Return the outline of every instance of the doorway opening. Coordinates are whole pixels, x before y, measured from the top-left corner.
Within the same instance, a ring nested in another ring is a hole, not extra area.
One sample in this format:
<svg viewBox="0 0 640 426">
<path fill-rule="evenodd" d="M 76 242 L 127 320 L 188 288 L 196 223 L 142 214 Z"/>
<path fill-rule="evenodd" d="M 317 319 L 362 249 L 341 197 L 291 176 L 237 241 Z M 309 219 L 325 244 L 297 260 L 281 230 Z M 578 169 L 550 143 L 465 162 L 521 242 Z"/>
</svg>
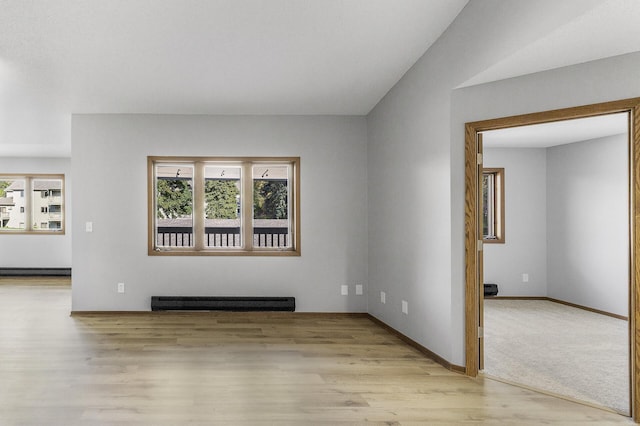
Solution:
<svg viewBox="0 0 640 426">
<path fill-rule="evenodd" d="M 485 293 L 483 309 L 484 350 L 480 355 L 484 358 L 482 373 L 487 377 L 510 382 L 611 409 L 623 415 L 629 415 L 629 356 L 628 320 L 629 266 L 628 169 L 628 112 L 482 132 L 483 176 L 483 259 L 484 283 L 494 283 L 499 294 L 492 296 Z M 504 238 L 505 231 L 495 232 L 491 224 L 493 216 L 504 227 L 505 218 L 508 238 Z M 499 167 L 502 172 L 497 185 L 503 191 L 493 191 L 493 171 Z"/>
<path fill-rule="evenodd" d="M 506 129 L 537 124 L 622 113 L 626 115 L 628 124 L 629 184 L 627 188 L 628 202 L 628 243 L 629 262 L 628 275 L 628 333 L 630 366 L 629 370 L 630 392 L 630 415 L 636 419 L 640 406 L 636 390 L 638 381 L 638 344 L 635 334 L 639 328 L 636 322 L 638 318 L 635 301 L 640 295 L 640 291 L 637 287 L 638 277 L 638 269 L 635 265 L 640 260 L 637 255 L 640 239 L 635 230 L 640 223 L 640 207 L 635 204 L 640 197 L 640 186 L 638 180 L 638 173 L 640 166 L 640 158 L 636 158 L 640 150 L 640 98 L 606 103 L 475 122 L 466 124 L 465 159 L 465 251 L 466 285 L 465 305 L 466 359 L 466 373 L 471 376 L 476 376 L 482 367 L 483 356 L 483 301 L 484 297 L 483 284 L 483 247 L 487 247 L 483 237 L 483 224 L 481 195 L 483 166 L 482 155 L 482 133 L 500 129 Z M 507 242 L 509 237 L 507 229 Z"/>
</svg>

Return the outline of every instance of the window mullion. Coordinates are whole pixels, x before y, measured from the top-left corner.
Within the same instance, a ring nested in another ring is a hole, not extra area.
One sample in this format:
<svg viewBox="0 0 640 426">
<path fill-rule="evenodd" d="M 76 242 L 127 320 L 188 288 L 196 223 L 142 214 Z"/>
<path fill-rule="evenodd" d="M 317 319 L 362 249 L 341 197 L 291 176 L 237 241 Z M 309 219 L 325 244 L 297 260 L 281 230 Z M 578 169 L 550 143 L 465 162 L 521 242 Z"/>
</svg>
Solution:
<svg viewBox="0 0 640 426">
<path fill-rule="evenodd" d="M 243 239 L 243 249 L 249 251 L 253 249 L 253 187 L 252 164 L 249 162 L 244 162 L 242 165 L 241 203 L 242 207 L 241 232 Z"/>
<path fill-rule="evenodd" d="M 194 165 L 193 188 L 193 228 L 194 246 L 195 250 L 199 251 L 204 249 L 205 223 L 205 211 L 204 202 L 205 198 L 204 193 L 205 189 L 204 184 L 204 162 L 196 162 Z"/>
</svg>

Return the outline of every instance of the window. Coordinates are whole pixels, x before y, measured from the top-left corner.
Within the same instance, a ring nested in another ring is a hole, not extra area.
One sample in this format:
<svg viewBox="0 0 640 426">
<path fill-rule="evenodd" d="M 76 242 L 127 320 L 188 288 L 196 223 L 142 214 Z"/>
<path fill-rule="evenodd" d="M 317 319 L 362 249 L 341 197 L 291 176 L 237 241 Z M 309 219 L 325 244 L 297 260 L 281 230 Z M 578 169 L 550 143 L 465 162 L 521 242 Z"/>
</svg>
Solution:
<svg viewBox="0 0 640 426">
<path fill-rule="evenodd" d="M 483 168 L 482 193 L 483 238 L 484 243 L 505 243 L 504 232 L 504 168 Z"/>
<path fill-rule="evenodd" d="M 149 255 L 300 255 L 299 182 L 299 158 L 191 157 L 148 157 L 149 193 Z"/>
<path fill-rule="evenodd" d="M 18 175 L 0 174 L 0 233 L 49 233 L 64 234 L 64 175 Z"/>
</svg>

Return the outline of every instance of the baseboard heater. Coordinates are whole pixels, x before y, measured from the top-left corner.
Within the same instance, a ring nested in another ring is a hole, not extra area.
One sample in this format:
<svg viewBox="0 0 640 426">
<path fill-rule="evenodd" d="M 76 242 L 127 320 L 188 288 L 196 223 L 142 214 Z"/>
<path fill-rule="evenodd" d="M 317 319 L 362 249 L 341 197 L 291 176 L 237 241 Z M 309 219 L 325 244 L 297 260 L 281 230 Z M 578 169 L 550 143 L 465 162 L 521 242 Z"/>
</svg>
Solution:
<svg viewBox="0 0 640 426">
<path fill-rule="evenodd" d="M 2 267 L 0 270 L 0 276 L 11 277 L 36 276 L 60 276 L 71 277 L 71 268 L 53 268 L 31 267 Z"/>
<path fill-rule="evenodd" d="M 498 286 L 497 284 L 489 283 L 485 283 L 484 286 L 484 296 L 497 296 L 498 294 Z"/>
<path fill-rule="evenodd" d="M 211 311 L 295 311 L 295 297 L 205 297 L 183 296 L 152 296 L 151 301 L 151 310 L 156 311 L 177 310 L 190 311 L 194 310 Z"/>
</svg>

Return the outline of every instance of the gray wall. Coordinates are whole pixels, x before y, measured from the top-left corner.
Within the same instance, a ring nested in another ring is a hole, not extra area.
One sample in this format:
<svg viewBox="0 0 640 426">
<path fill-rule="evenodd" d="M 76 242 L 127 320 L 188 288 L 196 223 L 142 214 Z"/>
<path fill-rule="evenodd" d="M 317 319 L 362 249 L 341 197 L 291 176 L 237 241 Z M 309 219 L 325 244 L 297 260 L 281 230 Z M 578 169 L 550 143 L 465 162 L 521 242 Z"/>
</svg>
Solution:
<svg viewBox="0 0 640 426">
<path fill-rule="evenodd" d="M 485 244 L 484 257 L 485 282 L 498 283 L 501 296 L 545 296 L 621 315 L 628 315 L 629 257 L 627 143 L 626 134 L 543 149 L 484 149 L 485 167 L 505 167 L 506 229 L 506 244 Z M 528 273 L 530 281 L 526 283 L 522 281 L 522 273 Z"/>
<path fill-rule="evenodd" d="M 367 312 L 366 297 L 355 295 L 355 284 L 367 284 L 367 214 L 366 125 L 364 117 L 320 117 L 104 115 L 74 115 L 72 121 L 72 139 L 73 175 L 76 183 L 73 225 L 73 310 L 149 310 L 151 295 L 179 295 L 296 296 L 298 311 Z M 201 256 L 151 257 L 147 255 L 147 165 L 147 155 L 228 156 L 301 156 L 301 257 L 221 257 Z M 118 282 L 125 282 L 126 291 L 123 295 L 116 292 Z M 340 295 L 341 285 L 349 285 L 350 296 Z M 85 224 L 93 221 L 93 233 L 85 233 Z"/>
<path fill-rule="evenodd" d="M 628 171 L 627 139 L 625 134 L 612 137 L 549 148 L 547 157 L 548 231 L 548 296 L 555 298 L 621 315 L 628 315 L 629 258 Z"/>
<path fill-rule="evenodd" d="M 630 54 L 534 74 L 482 85 L 457 90 L 453 92 L 452 143 L 452 177 L 456 183 L 452 186 L 453 245 L 454 269 L 461 272 L 452 282 L 454 289 L 464 289 L 464 123 L 492 118 L 505 117 L 524 113 L 542 111 L 636 97 L 640 96 L 640 80 L 636 77 L 640 71 L 640 54 Z M 459 295 L 454 295 L 453 300 L 460 303 L 454 308 L 457 313 L 453 318 L 460 318 L 460 322 L 456 321 L 452 328 L 456 336 L 460 338 L 460 361 L 464 360 L 464 291 Z"/>
<path fill-rule="evenodd" d="M 0 173 L 33 174 L 41 173 L 64 174 L 66 187 L 65 196 L 66 231 L 64 235 L 0 235 L 1 242 L 0 247 L 0 267 L 71 267 L 72 217 L 71 175 L 70 177 L 71 163 L 70 158 L 14 158 L 0 157 Z"/>
<path fill-rule="evenodd" d="M 498 283 L 500 296 L 545 296 L 547 292 L 547 262 L 546 249 L 547 211 L 546 152 L 545 148 L 514 149 L 506 148 L 484 149 L 484 167 L 505 167 L 505 244 L 484 244 L 484 270 L 485 282 Z M 522 276 L 523 272 L 529 274 L 529 282 L 523 282 Z"/>
<path fill-rule="evenodd" d="M 506 1 L 471 1 L 443 35 L 381 101 L 367 117 L 369 140 L 368 162 L 369 190 L 369 312 L 454 364 L 464 365 L 465 288 L 464 223 L 464 123 L 469 122 L 640 96 L 640 55 L 632 54 L 538 73 L 471 87 L 461 88 L 467 80 L 541 36 L 578 15 L 582 7 L 591 7 L 595 2 L 565 1 L 512 2 Z M 400 300 L 409 300 L 409 315 L 401 314 Z M 545 22 L 545 28 L 528 26 L 529 19 Z M 380 291 L 387 292 L 387 304 L 380 303 Z M 401 173 L 402 179 L 387 179 Z"/>
<path fill-rule="evenodd" d="M 544 72 L 536 77 L 536 87 L 520 82 L 530 77 L 509 79 L 509 91 L 496 93 L 484 88 L 481 98 L 474 98 L 479 86 L 470 87 L 469 98 L 455 97 L 455 90 L 474 76 L 577 16 L 597 2 L 583 1 L 558 2 L 554 1 L 520 2 L 498 1 L 470 1 L 449 28 L 367 116 L 369 140 L 368 162 L 369 184 L 369 312 L 454 364 L 464 365 L 464 122 L 511 115 L 520 111 L 529 112 L 599 100 L 630 96 L 629 86 L 639 85 L 631 74 L 613 83 L 625 88 L 621 97 L 613 91 L 594 89 L 589 69 L 578 71 L 572 67 L 562 69 L 572 78 L 566 80 Z M 409 314 L 403 314 L 400 310 L 402 300 L 409 300 Z M 380 291 L 387 292 L 387 304 L 380 303 Z M 530 19 L 544 23 L 540 26 L 529 26 Z M 626 69 L 606 67 L 608 73 Z M 387 178 L 400 175 L 398 179 Z"/>
</svg>

